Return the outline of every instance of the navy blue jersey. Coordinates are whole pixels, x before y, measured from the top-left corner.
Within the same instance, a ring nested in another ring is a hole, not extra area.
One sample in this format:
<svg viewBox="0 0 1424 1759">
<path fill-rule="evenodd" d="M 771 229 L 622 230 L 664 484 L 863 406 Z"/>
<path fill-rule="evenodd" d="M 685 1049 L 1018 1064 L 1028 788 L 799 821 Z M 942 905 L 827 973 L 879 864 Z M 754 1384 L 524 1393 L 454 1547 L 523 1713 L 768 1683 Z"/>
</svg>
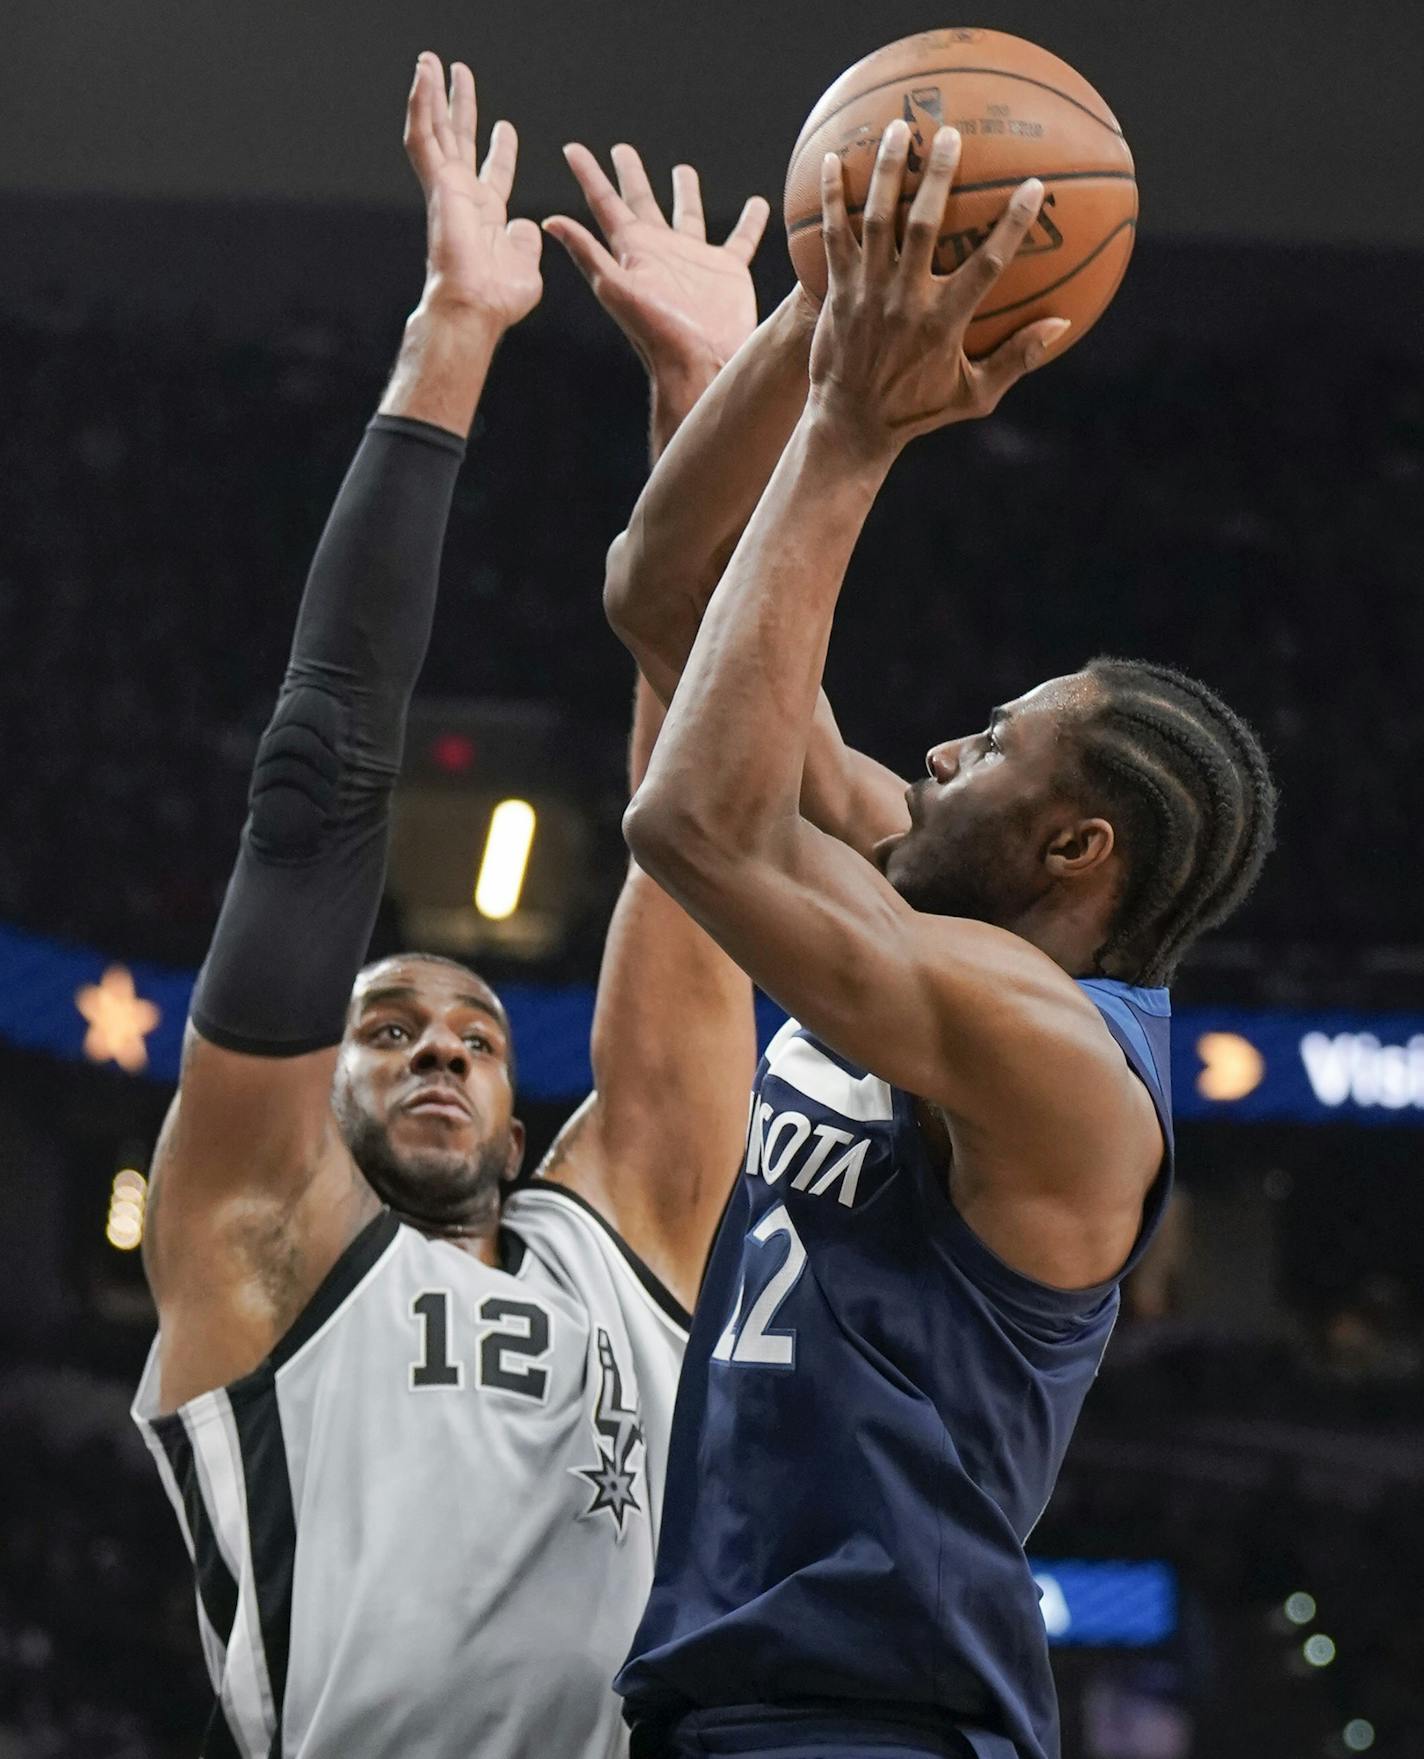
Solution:
<svg viewBox="0 0 1424 1759">
<path fill-rule="evenodd" d="M 1037 1590 L 1022 1548 L 1045 1506 L 1118 1312 L 1117 1280 L 1072 1294 L 1043 1286 L 1006 1266 L 960 1218 L 917 1126 L 914 1098 L 854 1066 L 790 1021 L 769 1044 L 754 1085 L 747 1161 L 718 1235 L 694 1323 L 675 1410 L 662 1531 L 652 1597 L 618 1683 L 630 1721 L 662 1724 L 695 1707 L 828 1702 L 941 1714 L 983 1754 L 1049 1759 L 1058 1754 L 1057 1711 Z M 1155 1102 L 1168 1146 L 1162 1172 L 1149 1194 L 1131 1268 L 1153 1234 L 1171 1186 L 1168 993 L 1093 979 L 1082 985 Z"/>
</svg>

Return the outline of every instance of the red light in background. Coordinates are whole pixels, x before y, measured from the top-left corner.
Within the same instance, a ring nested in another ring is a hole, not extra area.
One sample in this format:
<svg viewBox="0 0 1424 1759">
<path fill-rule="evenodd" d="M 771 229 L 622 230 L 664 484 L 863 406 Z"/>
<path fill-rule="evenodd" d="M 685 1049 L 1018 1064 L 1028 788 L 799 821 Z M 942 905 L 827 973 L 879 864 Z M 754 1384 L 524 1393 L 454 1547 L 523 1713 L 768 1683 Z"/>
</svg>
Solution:
<svg viewBox="0 0 1424 1759">
<path fill-rule="evenodd" d="M 437 767 L 449 774 L 462 774 L 472 769 L 476 761 L 476 747 L 474 741 L 466 735 L 455 732 L 445 732 L 436 737 L 429 748 L 430 757 Z"/>
</svg>

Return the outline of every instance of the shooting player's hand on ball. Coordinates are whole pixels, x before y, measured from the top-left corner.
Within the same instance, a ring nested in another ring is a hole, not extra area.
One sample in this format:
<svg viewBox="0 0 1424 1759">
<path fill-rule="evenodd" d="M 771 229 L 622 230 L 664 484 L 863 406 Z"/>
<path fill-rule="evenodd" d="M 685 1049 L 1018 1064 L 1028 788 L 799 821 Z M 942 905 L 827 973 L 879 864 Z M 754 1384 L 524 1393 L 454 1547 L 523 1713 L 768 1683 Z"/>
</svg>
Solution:
<svg viewBox="0 0 1424 1759">
<path fill-rule="evenodd" d="M 473 73 L 464 63 L 453 63 L 447 97 L 440 59 L 428 51 L 420 56 L 407 107 L 405 147 L 426 199 L 428 229 L 425 304 L 484 317 L 495 331 L 503 331 L 527 315 L 541 299 L 541 233 L 533 220 L 508 218 L 507 205 L 513 184 L 518 148 L 516 130 L 506 121 L 495 122 L 483 167 L 476 168 L 476 97 Z"/>
<path fill-rule="evenodd" d="M 562 215 L 548 218 L 544 228 L 564 246 L 609 314 L 621 328 L 655 379 L 683 373 L 711 377 L 751 333 L 758 319 L 749 267 L 770 213 L 766 199 L 756 195 L 748 200 L 735 227 L 722 245 L 708 241 L 697 172 L 687 164 L 674 168 L 672 220 L 664 216 L 637 151 L 624 143 L 611 149 L 619 186 L 615 187 L 589 149 L 574 143 L 565 149 L 566 159 L 603 234 L 604 244 L 579 222 Z"/>
<path fill-rule="evenodd" d="M 1045 360 L 1069 326 L 1062 319 L 1044 319 L 1023 328 L 980 362 L 967 358 L 963 344 L 970 320 L 1018 250 L 1043 201 L 1043 186 L 1035 179 L 1020 185 L 990 236 L 964 265 L 948 276 L 935 275 L 931 266 L 959 156 L 960 140 L 954 129 L 939 129 L 898 250 L 895 235 L 909 150 L 909 128 L 896 121 L 885 132 L 867 196 L 861 244 L 853 236 L 847 213 L 841 161 L 828 154 L 822 169 L 823 217 L 830 283 L 812 346 L 811 404 L 849 446 L 875 456 L 893 455 L 917 434 L 990 413 L 1013 383 Z"/>
</svg>

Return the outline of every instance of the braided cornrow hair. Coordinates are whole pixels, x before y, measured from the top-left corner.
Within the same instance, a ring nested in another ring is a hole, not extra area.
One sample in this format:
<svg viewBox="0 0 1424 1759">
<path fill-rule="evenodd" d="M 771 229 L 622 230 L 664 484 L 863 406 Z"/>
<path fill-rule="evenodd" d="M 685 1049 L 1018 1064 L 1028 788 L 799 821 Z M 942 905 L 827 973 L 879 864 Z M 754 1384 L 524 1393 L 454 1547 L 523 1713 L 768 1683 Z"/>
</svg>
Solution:
<svg viewBox="0 0 1424 1759">
<path fill-rule="evenodd" d="M 1095 968 L 1125 975 L 1145 987 L 1167 984 L 1192 941 L 1232 913 L 1250 891 L 1274 840 L 1276 791 L 1261 744 L 1252 729 L 1202 682 L 1166 666 L 1101 656 L 1083 668 L 1099 687 L 1101 701 L 1073 726 L 1073 744 L 1082 779 L 1110 818 L 1127 858 L 1128 877 L 1107 941 L 1098 949 Z"/>
</svg>

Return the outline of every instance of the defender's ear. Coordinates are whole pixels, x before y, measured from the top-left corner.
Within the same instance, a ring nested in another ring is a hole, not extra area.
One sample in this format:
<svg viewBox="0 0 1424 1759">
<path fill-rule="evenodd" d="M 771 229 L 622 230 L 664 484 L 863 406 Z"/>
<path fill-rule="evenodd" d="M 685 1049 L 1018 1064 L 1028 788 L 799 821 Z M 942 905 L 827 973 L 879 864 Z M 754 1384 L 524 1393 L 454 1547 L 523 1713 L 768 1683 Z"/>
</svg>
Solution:
<svg viewBox="0 0 1424 1759">
<path fill-rule="evenodd" d="M 1045 863 L 1054 878 L 1066 880 L 1081 879 L 1101 868 L 1110 857 L 1115 847 L 1115 834 L 1110 822 L 1100 816 L 1079 821 L 1056 834 L 1050 842 L 1045 853 Z"/>
<path fill-rule="evenodd" d="M 516 1117 L 510 1120 L 510 1150 L 502 1177 L 505 1183 L 512 1183 L 519 1175 L 523 1162 L 526 1145 L 526 1133 L 524 1123 Z"/>
</svg>

